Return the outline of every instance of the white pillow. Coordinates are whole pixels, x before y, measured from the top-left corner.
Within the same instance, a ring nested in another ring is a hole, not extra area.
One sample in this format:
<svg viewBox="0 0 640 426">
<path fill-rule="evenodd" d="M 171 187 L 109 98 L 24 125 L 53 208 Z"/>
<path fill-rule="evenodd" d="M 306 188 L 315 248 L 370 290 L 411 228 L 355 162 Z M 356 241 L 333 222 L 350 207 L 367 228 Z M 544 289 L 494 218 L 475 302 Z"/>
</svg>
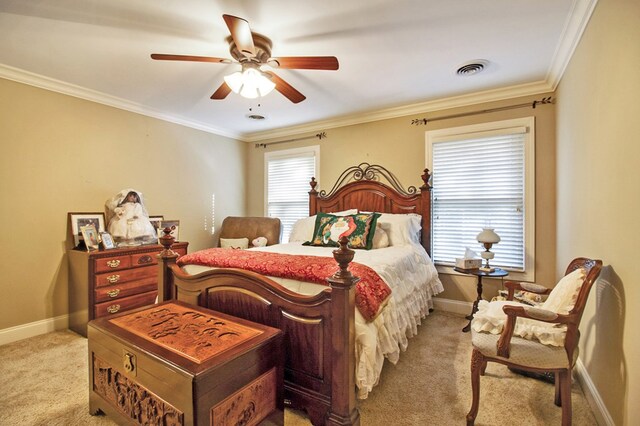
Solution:
<svg viewBox="0 0 640 426">
<path fill-rule="evenodd" d="M 372 243 L 372 249 L 384 248 L 389 246 L 389 240 L 387 232 L 378 224 L 376 226 L 374 235 Z"/>
<path fill-rule="evenodd" d="M 382 213 L 377 222 L 388 235 L 390 246 L 398 246 L 412 244 L 420 244 L 421 216 L 415 213 L 403 214 L 398 214 Z"/>
<path fill-rule="evenodd" d="M 580 289 L 585 277 L 585 272 L 583 268 L 578 268 L 562 278 L 548 296 L 541 308 L 544 309 L 561 314 L 568 314 L 570 310 L 574 307 Z"/>
<path fill-rule="evenodd" d="M 248 238 L 243 238 L 229 239 L 221 238 L 220 240 L 220 244 L 221 248 L 245 249 L 249 248 L 248 247 L 249 242 Z"/>
<path fill-rule="evenodd" d="M 289 242 L 305 242 L 311 240 L 313 237 L 313 233 L 315 229 L 315 225 L 317 214 L 306 218 L 300 219 L 294 223 L 292 230 L 289 237 Z M 338 216 L 345 216 L 358 213 L 357 209 L 350 209 L 345 211 L 329 213 Z"/>
</svg>

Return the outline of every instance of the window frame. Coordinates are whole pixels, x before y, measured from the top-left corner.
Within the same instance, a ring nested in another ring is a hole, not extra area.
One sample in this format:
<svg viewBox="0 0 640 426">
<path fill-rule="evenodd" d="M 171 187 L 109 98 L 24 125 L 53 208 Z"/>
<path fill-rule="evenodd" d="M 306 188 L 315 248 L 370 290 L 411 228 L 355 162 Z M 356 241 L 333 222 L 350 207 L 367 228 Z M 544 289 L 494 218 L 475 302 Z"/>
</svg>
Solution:
<svg viewBox="0 0 640 426">
<path fill-rule="evenodd" d="M 524 271 L 505 268 L 510 273 L 509 277 L 517 280 L 535 282 L 535 276 L 535 181 L 535 117 L 529 116 L 520 118 L 495 121 L 477 124 L 438 129 L 425 132 L 425 165 L 434 173 L 438 173 L 433 168 L 432 145 L 439 142 L 458 141 L 480 137 L 490 136 L 494 134 L 504 134 L 505 130 L 514 128 L 525 127 L 524 152 Z M 438 272 L 446 274 L 459 274 L 453 270 L 453 266 L 436 264 Z M 472 248 L 480 252 L 481 248 L 478 242 L 478 247 Z"/>
<path fill-rule="evenodd" d="M 312 146 L 269 151 L 264 153 L 264 161 L 263 165 L 264 171 L 264 183 L 263 194 L 264 192 L 263 204 L 264 216 L 268 218 L 268 211 L 269 205 L 268 201 L 269 197 L 268 189 L 269 185 L 269 169 L 268 164 L 270 160 L 278 159 L 295 158 L 306 156 L 303 154 L 312 154 L 315 160 L 315 178 L 318 183 L 320 180 L 320 145 L 310 145 Z M 311 190 L 310 185 L 308 190 Z M 309 177 L 310 182 L 311 177 Z"/>
</svg>

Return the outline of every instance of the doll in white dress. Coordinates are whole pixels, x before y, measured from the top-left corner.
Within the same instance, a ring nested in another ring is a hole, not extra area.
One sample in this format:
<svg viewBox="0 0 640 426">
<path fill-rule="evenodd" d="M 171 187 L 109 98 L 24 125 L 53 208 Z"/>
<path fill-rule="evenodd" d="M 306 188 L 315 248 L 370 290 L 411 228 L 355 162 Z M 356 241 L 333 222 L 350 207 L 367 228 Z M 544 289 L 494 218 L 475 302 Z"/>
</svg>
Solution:
<svg viewBox="0 0 640 426">
<path fill-rule="evenodd" d="M 142 194 L 136 190 L 130 189 L 123 190 L 106 203 L 109 219 L 108 231 L 117 242 L 152 242 L 157 238 L 156 231 L 151 223 L 147 212 L 142 201 Z"/>
</svg>

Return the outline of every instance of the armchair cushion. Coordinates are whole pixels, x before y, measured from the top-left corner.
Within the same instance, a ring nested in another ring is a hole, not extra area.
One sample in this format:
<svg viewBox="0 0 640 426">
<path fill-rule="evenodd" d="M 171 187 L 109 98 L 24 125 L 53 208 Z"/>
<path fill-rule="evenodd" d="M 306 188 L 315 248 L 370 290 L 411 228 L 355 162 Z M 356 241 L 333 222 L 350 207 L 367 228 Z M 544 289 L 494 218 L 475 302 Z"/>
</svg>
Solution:
<svg viewBox="0 0 640 426">
<path fill-rule="evenodd" d="M 510 347 L 510 354 L 509 359 L 497 356 L 497 343 L 500 335 L 481 332 L 472 331 L 472 343 L 475 349 L 479 350 L 482 354 L 489 357 L 502 359 L 511 363 L 529 367 L 545 369 L 569 368 L 569 361 L 566 350 L 562 347 L 545 345 L 538 342 L 514 336 L 512 337 Z M 576 346 L 571 363 L 571 367 L 575 364 L 579 351 Z"/>
</svg>

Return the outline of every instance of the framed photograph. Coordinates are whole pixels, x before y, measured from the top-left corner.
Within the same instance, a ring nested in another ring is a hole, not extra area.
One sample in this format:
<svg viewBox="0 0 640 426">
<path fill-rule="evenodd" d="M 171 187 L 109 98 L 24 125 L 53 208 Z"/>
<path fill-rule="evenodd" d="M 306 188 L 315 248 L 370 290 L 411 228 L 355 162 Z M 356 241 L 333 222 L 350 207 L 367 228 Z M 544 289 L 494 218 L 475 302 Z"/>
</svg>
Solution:
<svg viewBox="0 0 640 426">
<path fill-rule="evenodd" d="M 81 232 L 87 251 L 99 250 L 100 238 L 97 230 L 94 224 L 92 222 L 91 224 L 85 225 L 80 228 Z"/>
<path fill-rule="evenodd" d="M 162 236 L 162 230 L 168 227 L 172 229 L 170 235 L 174 237 L 175 241 L 179 241 L 179 231 L 180 221 L 178 220 L 162 220 L 160 223 L 160 236 Z"/>
<path fill-rule="evenodd" d="M 150 216 L 149 219 L 156 232 L 157 237 L 163 236 L 162 235 L 160 225 L 163 220 L 164 220 L 164 216 L 160 215 L 155 215 L 157 216 Z"/>
<path fill-rule="evenodd" d="M 78 247 L 84 240 L 81 231 L 81 227 L 93 224 L 97 232 L 105 232 L 105 220 L 104 213 L 74 213 L 68 213 L 71 231 L 74 241 L 74 247 Z"/>
<path fill-rule="evenodd" d="M 100 235 L 103 248 L 107 250 L 110 249 L 116 248 L 116 246 L 112 237 L 109 233 L 105 232 L 101 232 Z"/>
</svg>

